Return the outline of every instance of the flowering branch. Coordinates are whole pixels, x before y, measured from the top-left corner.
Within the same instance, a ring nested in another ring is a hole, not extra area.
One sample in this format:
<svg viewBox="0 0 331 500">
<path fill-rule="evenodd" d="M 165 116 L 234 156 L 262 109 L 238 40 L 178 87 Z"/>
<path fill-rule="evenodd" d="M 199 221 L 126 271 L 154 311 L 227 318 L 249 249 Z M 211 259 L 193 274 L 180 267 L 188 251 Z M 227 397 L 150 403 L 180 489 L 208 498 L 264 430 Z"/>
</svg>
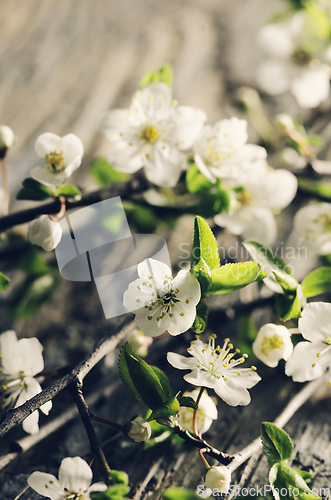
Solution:
<svg viewBox="0 0 331 500">
<path fill-rule="evenodd" d="M 22 405 L 15 409 L 10 410 L 0 419 L 0 438 L 4 436 L 10 429 L 20 424 L 34 411 L 39 408 L 44 404 L 52 399 L 61 391 L 76 381 L 82 382 L 85 377 L 91 370 L 104 356 L 118 345 L 135 326 L 130 317 L 128 317 L 116 327 L 114 333 L 100 342 L 91 354 L 87 355 L 84 360 L 77 365 L 71 372 L 59 379 Z"/>
<path fill-rule="evenodd" d="M 120 196 L 123 200 L 133 194 L 145 191 L 148 187 L 148 183 L 142 174 L 137 174 L 130 179 L 129 181 L 121 183 L 117 183 L 108 187 L 83 195 L 81 199 L 77 201 L 72 201 L 66 200 L 66 208 L 67 210 L 89 205 L 117 196 Z M 32 221 L 37 217 L 44 214 L 50 215 L 59 213 L 61 209 L 61 202 L 58 198 L 50 202 L 30 209 L 20 211 L 0 218 L 0 233 L 14 226 Z"/>
</svg>

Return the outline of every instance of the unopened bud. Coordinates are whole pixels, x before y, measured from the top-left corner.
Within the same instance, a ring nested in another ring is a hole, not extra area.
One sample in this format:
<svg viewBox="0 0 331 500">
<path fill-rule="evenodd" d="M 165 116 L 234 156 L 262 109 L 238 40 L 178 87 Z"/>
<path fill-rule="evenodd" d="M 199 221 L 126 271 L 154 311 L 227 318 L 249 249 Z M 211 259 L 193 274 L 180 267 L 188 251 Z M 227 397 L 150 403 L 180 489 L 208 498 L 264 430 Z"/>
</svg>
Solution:
<svg viewBox="0 0 331 500">
<path fill-rule="evenodd" d="M 277 132 L 282 136 L 290 136 L 295 129 L 294 123 L 292 118 L 289 115 L 285 114 L 279 114 L 274 117 L 274 125 Z"/>
<path fill-rule="evenodd" d="M 31 243 L 37 245 L 41 247 L 46 251 L 50 251 L 57 247 L 62 237 L 62 229 L 59 223 L 52 221 L 47 215 L 43 215 L 30 222 L 28 230 L 28 237 Z"/>
<path fill-rule="evenodd" d="M 128 424 L 130 424 L 129 430 L 126 432 L 127 436 L 136 442 L 140 442 L 148 440 L 151 436 L 151 429 L 150 424 L 141 417 L 138 416 Z"/>
<path fill-rule="evenodd" d="M 231 472 L 227 467 L 223 466 L 216 467 L 210 467 L 207 472 L 205 478 L 207 488 L 214 490 L 215 488 L 221 493 L 227 494 L 229 490 L 231 478 Z"/>
<path fill-rule="evenodd" d="M 134 352 L 139 356 L 144 357 L 147 355 L 149 346 L 153 343 L 153 338 L 145 336 L 143 332 L 140 330 L 136 330 L 130 333 L 129 333 L 126 339 L 130 344 Z"/>
<path fill-rule="evenodd" d="M 2 159 L 6 156 L 7 150 L 11 148 L 14 145 L 15 141 L 15 135 L 12 129 L 7 126 L 3 125 L 0 125 L 0 159 Z"/>
</svg>

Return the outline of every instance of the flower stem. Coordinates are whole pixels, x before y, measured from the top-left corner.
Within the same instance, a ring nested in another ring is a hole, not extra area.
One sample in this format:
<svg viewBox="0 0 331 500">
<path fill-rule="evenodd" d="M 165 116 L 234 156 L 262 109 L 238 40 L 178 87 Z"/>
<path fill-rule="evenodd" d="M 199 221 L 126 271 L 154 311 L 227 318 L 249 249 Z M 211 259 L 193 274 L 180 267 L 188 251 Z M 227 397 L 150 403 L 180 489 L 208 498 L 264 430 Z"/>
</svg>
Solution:
<svg viewBox="0 0 331 500">
<path fill-rule="evenodd" d="M 198 436 L 197 427 L 197 414 L 198 410 L 194 410 L 193 417 L 193 427 L 194 435 L 197 436 Z M 203 387 L 201 387 L 196 401 L 197 406 L 199 406 L 200 401 L 205 388 Z"/>
<path fill-rule="evenodd" d="M 91 420 L 108 425 L 116 428 L 120 430 L 121 431 L 123 431 L 123 427 L 122 425 L 110 420 L 96 415 L 92 413 L 90 413 L 90 416 Z"/>
<path fill-rule="evenodd" d="M 51 219 L 52 220 L 59 221 L 64 215 L 66 211 L 66 200 L 64 196 L 59 196 L 59 198 L 58 198 L 61 204 L 60 209 L 58 213 L 49 215 L 49 216 Z"/>
<path fill-rule="evenodd" d="M 9 207 L 9 189 L 8 176 L 6 163 L 5 158 L 4 158 L 0 160 L 1 161 L 2 181 L 3 190 L 2 211 L 2 216 L 6 216 L 8 215 Z"/>
<path fill-rule="evenodd" d="M 200 449 L 199 452 L 200 457 L 206 468 L 207 469 L 211 468 L 210 467 L 210 466 L 204 455 L 204 454 L 207 450 L 205 447 L 204 449 Z"/>
</svg>

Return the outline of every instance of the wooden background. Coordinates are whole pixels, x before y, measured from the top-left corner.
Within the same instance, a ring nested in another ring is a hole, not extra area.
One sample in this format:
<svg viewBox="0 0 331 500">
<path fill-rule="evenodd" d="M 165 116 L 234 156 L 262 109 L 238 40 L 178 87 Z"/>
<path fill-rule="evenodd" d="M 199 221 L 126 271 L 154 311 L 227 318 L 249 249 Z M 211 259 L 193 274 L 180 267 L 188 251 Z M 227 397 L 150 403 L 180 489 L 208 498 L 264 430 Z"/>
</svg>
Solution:
<svg viewBox="0 0 331 500">
<path fill-rule="evenodd" d="M 107 146 L 98 130 L 99 119 L 105 110 L 112 107 L 126 107 L 137 83 L 145 71 L 168 62 L 173 63 L 175 74 L 174 93 L 179 102 L 205 109 L 211 122 L 239 112 L 233 106 L 233 93 L 239 85 L 254 85 L 254 73 L 261 54 L 255 43 L 255 31 L 285 2 L 273 0 L 120 0 L 0 0 L 0 122 L 13 128 L 19 138 L 9 157 L 10 183 L 13 196 L 12 209 L 17 209 L 30 204 L 13 200 L 22 180 L 38 162 L 32 145 L 39 134 L 48 131 L 62 135 L 72 132 L 82 138 L 86 153 L 83 164 L 74 179 L 79 186 L 91 189 L 91 181 L 87 175 L 87 164 L 95 154 L 106 154 Z M 111 331 L 112 323 L 105 319 L 93 284 L 77 284 L 63 281 L 51 302 L 45 305 L 34 318 L 12 322 L 4 302 L 6 294 L 1 295 L 0 310 L 1 331 L 12 327 L 21 336 L 37 336 L 44 345 L 48 369 L 80 360 L 96 341 Z M 134 499 L 158 499 L 163 489 L 170 486 L 197 487 L 204 472 L 195 449 L 168 443 L 147 451 L 123 438 L 104 445 L 110 467 L 127 470 Z M 246 408 L 229 408 L 219 400 L 219 421 L 212 427 L 208 440 L 229 453 L 238 451 L 258 435 L 260 421 L 274 419 L 300 385 L 291 383 L 279 370 L 261 369 L 264 380 L 252 391 L 252 403 Z M 38 445 L 9 464 L 0 474 L 0 500 L 13 500 L 25 486 L 27 476 L 36 469 L 55 473 L 63 457 L 88 453 L 88 444 L 80 419 L 74 418 Z M 286 427 L 295 442 L 295 464 L 317 473 L 315 487 L 325 487 L 331 484 L 330 403 L 322 394 L 299 411 Z M 100 364 L 85 381 L 86 394 L 92 393 L 96 386 L 106 386 L 112 394 L 99 400 L 91 409 L 99 414 L 125 423 L 134 413 L 144 411 L 116 379 L 116 364 L 109 368 Z M 214 330 L 222 337 L 234 337 L 237 324 L 231 317 L 231 305 L 225 300 L 219 305 L 222 309 Z M 245 485 L 264 485 L 268 482 L 266 461 L 259 453 L 251 462 Z M 179 242 L 190 241 L 192 234 L 192 217 L 186 217 L 180 223 L 177 232 L 169 238 L 170 253 L 177 256 Z M 166 370 L 176 388 L 178 384 L 178 372 L 166 365 L 163 345 L 161 340 L 151 351 L 151 359 Z M 50 419 L 56 418 L 72 404 L 68 393 L 56 397 Z M 286 97 L 280 101 L 268 100 L 271 111 L 281 111 L 293 107 L 293 101 Z M 0 446 L 5 455 L 10 451 L 12 442 L 25 436 L 19 427 Z M 272 311 L 266 308 L 254 313 L 258 326 L 273 319 Z M 113 431 L 98 427 L 100 441 L 108 440 Z M 188 338 L 182 337 L 173 349 L 184 349 Z M 34 500 L 40 497 L 29 490 L 21 498 Z M 9 272 L 14 284 L 20 279 L 19 273 Z M 230 301 L 238 300 L 237 294 Z M 41 418 L 43 424 L 49 419 Z"/>
</svg>

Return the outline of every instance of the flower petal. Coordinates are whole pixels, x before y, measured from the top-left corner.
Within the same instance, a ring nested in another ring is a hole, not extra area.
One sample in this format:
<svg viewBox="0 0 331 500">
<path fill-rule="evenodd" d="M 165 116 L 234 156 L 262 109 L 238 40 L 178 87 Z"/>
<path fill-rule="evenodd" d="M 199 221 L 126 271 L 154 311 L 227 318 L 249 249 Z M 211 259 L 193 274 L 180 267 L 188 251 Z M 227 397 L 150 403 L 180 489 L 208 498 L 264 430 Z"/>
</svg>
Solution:
<svg viewBox="0 0 331 500">
<path fill-rule="evenodd" d="M 52 401 L 49 401 L 47 402 L 41 406 L 40 407 L 39 409 L 46 415 L 48 415 L 50 411 L 52 408 Z"/>
<path fill-rule="evenodd" d="M 68 134 L 63 136 L 60 143 L 58 147 L 60 147 L 64 155 L 65 160 L 65 164 L 68 166 L 75 161 L 78 156 L 81 159 L 84 153 L 84 148 L 82 143 L 80 139 L 76 135 L 72 134 Z"/>
<path fill-rule="evenodd" d="M 260 29 L 257 36 L 257 40 L 262 49 L 267 53 L 272 56 L 281 57 L 285 57 L 290 56 L 294 49 L 294 45 L 291 39 L 289 27 L 283 24 L 267 24 Z"/>
<path fill-rule="evenodd" d="M 135 143 L 130 144 L 127 140 L 122 140 L 117 142 L 112 143 L 110 151 L 108 155 L 108 159 L 109 163 L 113 165 L 116 170 L 130 174 L 135 172 L 142 168 L 144 164 L 143 159 L 143 155 L 139 144 Z"/>
<path fill-rule="evenodd" d="M 24 338 L 19 340 L 16 345 L 16 356 L 18 356 L 20 360 L 20 370 L 24 372 L 25 376 L 32 377 L 41 372 L 44 368 L 44 363 L 42 354 L 43 346 L 37 338 L 33 337 L 34 338 Z"/>
<path fill-rule="evenodd" d="M 196 360 L 192 357 L 186 357 L 172 352 L 168 352 L 167 355 L 167 359 L 170 364 L 175 368 L 188 370 L 195 369 L 197 364 Z"/>
<path fill-rule="evenodd" d="M 250 395 L 247 389 L 239 385 L 238 386 L 232 383 L 232 381 L 229 377 L 226 381 L 222 378 L 218 382 L 217 387 L 214 389 L 217 395 L 230 406 L 235 406 L 242 405 L 244 406 L 249 404 L 251 400 Z"/>
<path fill-rule="evenodd" d="M 39 424 L 38 426 L 39 418 L 39 414 L 38 410 L 36 410 L 24 420 L 22 424 L 23 430 L 28 433 L 34 435 L 32 434 L 37 434 L 39 431 Z"/>
<path fill-rule="evenodd" d="M 244 230 L 242 234 L 245 239 L 253 239 L 262 243 L 265 245 L 271 245 L 274 241 L 277 235 L 277 228 L 275 219 L 273 213 L 267 208 L 254 207 L 251 211 L 252 217 L 251 219 L 246 221 Z"/>
<path fill-rule="evenodd" d="M 59 470 L 59 482 L 62 487 L 70 491 L 74 492 L 78 492 L 80 489 L 84 491 L 88 489 L 92 481 L 92 471 L 88 464 L 80 457 L 68 457 L 63 459 Z"/>
<path fill-rule="evenodd" d="M 66 495 L 65 491 L 61 486 L 58 480 L 54 475 L 42 472 L 36 471 L 31 474 L 28 478 L 27 481 L 30 487 L 34 490 L 41 495 L 45 497 L 51 498 L 51 500 L 60 500 L 65 499 Z"/>
<path fill-rule="evenodd" d="M 205 164 L 200 156 L 201 155 L 195 154 L 194 156 L 194 160 L 196 165 L 201 173 L 206 177 L 206 179 L 213 183 L 217 182 L 216 181 L 216 178 L 211 172 Z"/>
<path fill-rule="evenodd" d="M 51 153 L 49 152 L 57 151 L 58 145 L 59 145 L 61 141 L 61 137 L 55 134 L 51 133 L 44 133 L 38 137 L 35 143 L 35 150 L 37 155 L 42 158 L 45 158 L 45 155 Z"/>
<path fill-rule="evenodd" d="M 30 171 L 30 176 L 34 179 L 43 184 L 47 186 L 53 187 L 58 186 L 64 183 L 67 177 L 65 172 L 54 173 L 47 169 L 43 167 L 37 166 Z"/>
<path fill-rule="evenodd" d="M 66 178 L 69 178 L 72 174 L 72 173 L 78 169 L 81 164 L 81 158 L 82 157 L 78 156 L 74 159 L 74 161 L 70 163 L 67 167 L 64 172 L 66 176 Z"/>
<path fill-rule="evenodd" d="M 172 276 L 172 272 L 170 268 L 164 263 L 151 258 L 149 258 L 138 264 L 138 273 L 141 278 L 148 279 L 152 275 L 155 281 L 157 287 L 160 288 L 164 286 L 163 282 L 164 282 L 166 276 Z"/>
<path fill-rule="evenodd" d="M 319 343 L 331 339 L 331 333 L 330 329 L 331 319 L 331 304 L 322 302 L 312 302 L 307 305 L 302 312 L 302 316 L 299 320 L 298 326 L 304 338 L 314 343 Z"/>
<path fill-rule="evenodd" d="M 324 343 L 299 342 L 295 347 L 292 357 L 286 362 L 285 372 L 287 376 L 292 376 L 293 381 L 300 382 L 310 381 L 321 377 L 324 372 L 330 363 L 330 351 L 320 357 L 317 356 L 318 353 L 322 352 L 325 347 Z"/>
<path fill-rule="evenodd" d="M 127 134 L 129 134 L 131 138 L 138 131 L 137 127 L 133 126 L 129 118 L 129 111 L 126 109 L 117 109 L 106 112 L 101 122 L 101 127 L 102 131 L 108 140 L 112 142 L 121 140 L 123 138 L 127 138 Z"/>
<path fill-rule="evenodd" d="M 88 488 L 88 492 L 101 491 L 106 491 L 108 488 L 104 483 L 100 482 L 93 484 Z"/>
<path fill-rule="evenodd" d="M 15 405 L 15 409 L 16 408 L 25 403 L 25 402 L 33 397 L 42 391 L 40 384 L 34 378 L 30 377 L 24 377 L 24 387 L 23 387 L 21 392 Z"/>
<path fill-rule="evenodd" d="M 164 150 L 161 145 L 156 144 L 152 149 L 149 155 L 144 162 L 144 169 L 147 179 L 152 183 L 158 186 L 167 187 L 172 187 L 176 185 L 180 176 L 181 170 L 182 170 L 183 156 L 178 149 L 164 144 Z"/>
<path fill-rule="evenodd" d="M 201 290 L 200 285 L 196 277 L 189 271 L 181 270 L 173 281 L 173 289 L 178 289 L 179 291 L 175 296 L 182 301 L 189 300 L 189 305 L 193 306 L 197 305 L 201 297 Z"/>
<path fill-rule="evenodd" d="M 6 331 L 1 334 L 0 337 L 1 364 L 2 368 L 6 374 L 12 374 L 15 376 L 19 373 L 20 369 L 20 359 L 16 356 L 17 342 L 18 342 L 17 337 L 15 331 Z"/>
<path fill-rule="evenodd" d="M 292 70 L 290 66 L 284 61 L 276 59 L 267 60 L 260 65 L 257 70 L 256 79 L 258 84 L 262 90 L 272 95 L 278 95 L 283 93 L 289 89 L 290 85 L 290 81 L 292 74 Z"/>
<path fill-rule="evenodd" d="M 299 105 L 303 108 L 314 108 L 327 99 L 330 91 L 330 70 L 326 65 L 322 65 L 317 68 L 307 68 L 301 71 L 293 80 L 291 86 L 291 90 L 295 97 Z"/>
<path fill-rule="evenodd" d="M 186 150 L 191 148 L 200 133 L 207 118 L 205 112 L 199 109 L 193 107 L 181 105 L 177 107 L 173 115 L 173 119 L 177 125 L 169 131 L 168 139 L 178 144 L 179 149 Z"/>
<path fill-rule="evenodd" d="M 138 326 L 143 332 L 147 336 L 151 337 L 155 337 L 163 334 L 171 327 L 172 321 L 168 314 L 163 318 L 158 321 L 157 319 L 163 310 L 163 306 L 159 308 L 154 308 L 153 312 L 144 308 L 136 311 L 135 321 Z"/>
</svg>

